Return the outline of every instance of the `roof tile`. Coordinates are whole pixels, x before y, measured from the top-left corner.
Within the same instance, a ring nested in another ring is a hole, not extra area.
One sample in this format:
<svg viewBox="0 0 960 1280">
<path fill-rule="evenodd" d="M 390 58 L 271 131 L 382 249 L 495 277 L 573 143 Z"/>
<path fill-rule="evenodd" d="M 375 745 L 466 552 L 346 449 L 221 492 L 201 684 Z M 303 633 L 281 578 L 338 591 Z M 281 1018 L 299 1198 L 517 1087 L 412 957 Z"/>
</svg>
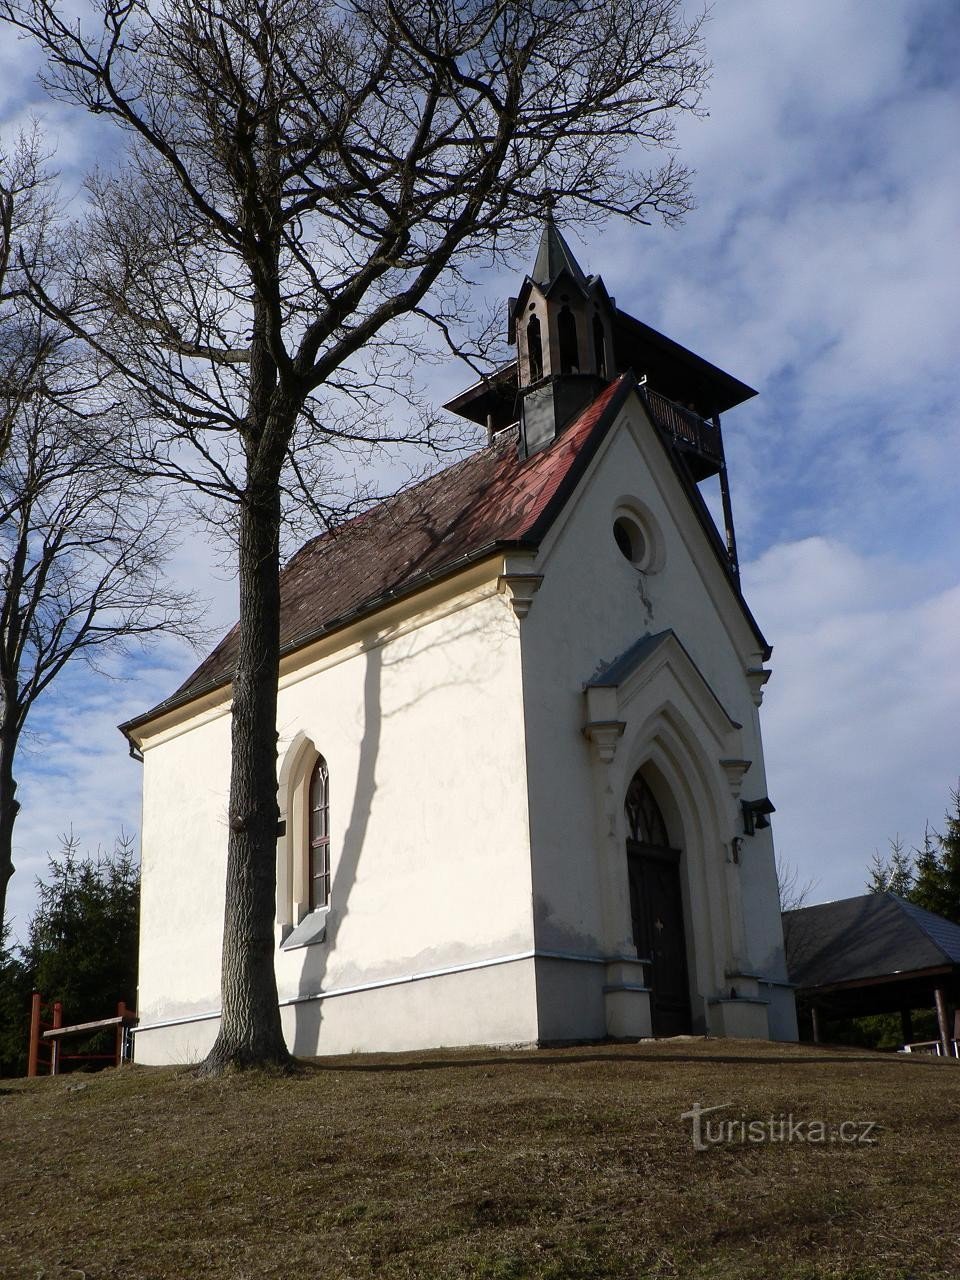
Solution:
<svg viewBox="0 0 960 1280">
<path fill-rule="evenodd" d="M 518 456 L 516 431 L 503 431 L 490 445 L 333 530 L 306 542 L 281 571 L 281 652 L 289 652 L 344 623 L 457 568 L 470 559 L 504 544 L 536 539 L 538 522 L 558 495 L 575 462 L 625 380 L 621 378 L 610 384 L 549 447 L 523 461 Z M 154 715 L 228 681 L 237 655 L 238 626 L 234 626 L 206 659 L 168 700 L 131 723 L 142 724 Z"/>
</svg>

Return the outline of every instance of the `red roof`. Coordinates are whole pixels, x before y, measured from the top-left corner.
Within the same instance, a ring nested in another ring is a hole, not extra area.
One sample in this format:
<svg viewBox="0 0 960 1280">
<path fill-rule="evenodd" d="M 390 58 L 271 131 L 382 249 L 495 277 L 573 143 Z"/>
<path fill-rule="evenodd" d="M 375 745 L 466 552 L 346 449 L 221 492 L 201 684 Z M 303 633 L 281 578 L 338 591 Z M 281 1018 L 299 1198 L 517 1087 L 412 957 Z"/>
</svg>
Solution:
<svg viewBox="0 0 960 1280">
<path fill-rule="evenodd" d="M 306 543 L 281 571 L 281 652 L 288 653 L 341 626 L 501 548 L 518 544 L 536 545 L 582 471 L 613 416 L 613 400 L 634 384 L 630 376 L 611 383 L 550 446 L 523 461 L 519 457 L 515 430 L 503 431 L 490 445 L 337 528 Z M 169 700 L 122 727 L 143 724 L 158 713 L 184 703 L 203 692 L 229 682 L 236 660 L 238 629 L 236 625 Z"/>
</svg>

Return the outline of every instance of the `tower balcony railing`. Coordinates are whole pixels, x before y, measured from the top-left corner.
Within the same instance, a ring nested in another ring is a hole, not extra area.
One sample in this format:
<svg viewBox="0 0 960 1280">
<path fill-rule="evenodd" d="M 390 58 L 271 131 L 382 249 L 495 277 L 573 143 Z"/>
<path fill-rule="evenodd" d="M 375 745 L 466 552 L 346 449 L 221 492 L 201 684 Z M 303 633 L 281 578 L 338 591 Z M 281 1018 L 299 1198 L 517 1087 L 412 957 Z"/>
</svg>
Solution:
<svg viewBox="0 0 960 1280">
<path fill-rule="evenodd" d="M 723 455 L 719 429 L 692 410 L 684 407 L 648 387 L 644 386 L 643 392 L 652 416 L 659 427 L 667 432 L 678 445 L 691 449 L 718 464 L 722 463 Z"/>
</svg>

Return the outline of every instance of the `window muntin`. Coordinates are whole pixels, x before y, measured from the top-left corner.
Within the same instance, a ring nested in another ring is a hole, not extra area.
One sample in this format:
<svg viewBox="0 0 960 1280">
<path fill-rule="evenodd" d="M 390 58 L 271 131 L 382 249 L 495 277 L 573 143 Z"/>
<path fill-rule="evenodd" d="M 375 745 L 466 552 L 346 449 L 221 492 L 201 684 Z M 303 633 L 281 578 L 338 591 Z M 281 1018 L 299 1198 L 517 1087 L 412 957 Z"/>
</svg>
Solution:
<svg viewBox="0 0 960 1280">
<path fill-rule="evenodd" d="M 628 789 L 624 804 L 628 827 L 629 838 L 639 843 L 665 848 L 670 846 L 665 822 L 662 813 L 650 788 L 642 776 L 638 773 L 634 777 Z"/>
<path fill-rule="evenodd" d="M 330 826 L 329 803 L 329 775 L 325 759 L 321 755 L 317 760 L 311 776 L 309 793 L 308 878 L 309 900 L 309 911 L 328 906 L 330 895 Z"/>
</svg>

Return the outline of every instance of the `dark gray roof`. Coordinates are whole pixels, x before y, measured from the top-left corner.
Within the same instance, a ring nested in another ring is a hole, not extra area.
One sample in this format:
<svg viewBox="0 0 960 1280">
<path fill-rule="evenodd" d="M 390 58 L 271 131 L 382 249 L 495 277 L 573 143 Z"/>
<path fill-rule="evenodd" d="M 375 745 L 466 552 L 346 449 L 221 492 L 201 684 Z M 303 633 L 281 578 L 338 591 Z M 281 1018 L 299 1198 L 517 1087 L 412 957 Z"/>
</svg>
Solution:
<svg viewBox="0 0 960 1280">
<path fill-rule="evenodd" d="M 572 251 L 553 221 L 549 216 L 545 223 L 535 263 L 530 278 L 542 288 L 546 288 L 554 282 L 565 269 L 581 288 L 586 288 L 588 282 Z"/>
<path fill-rule="evenodd" d="M 639 665 L 668 639 L 672 635 L 676 635 L 671 628 L 661 632 L 642 636 L 618 657 L 598 670 L 587 683 L 588 687 L 617 687 L 626 680 L 635 668 Z"/>
<path fill-rule="evenodd" d="M 903 977 L 920 970 L 960 964 L 960 927 L 891 893 L 873 894 L 783 912 L 784 937 L 790 982 L 807 989 L 870 978 Z"/>
<path fill-rule="evenodd" d="M 669 628 L 661 632 L 642 636 L 620 655 L 609 663 L 599 667 L 585 684 L 585 688 L 596 687 L 618 687 L 628 679 L 632 672 L 668 640 L 673 638 L 698 675 L 704 686 L 732 727 L 736 729 L 742 728 L 741 723 L 733 719 L 673 629 Z"/>
<path fill-rule="evenodd" d="M 956 964 L 960 964 L 960 925 L 903 899 L 897 898 L 901 908 L 942 951 L 947 959 Z"/>
</svg>

